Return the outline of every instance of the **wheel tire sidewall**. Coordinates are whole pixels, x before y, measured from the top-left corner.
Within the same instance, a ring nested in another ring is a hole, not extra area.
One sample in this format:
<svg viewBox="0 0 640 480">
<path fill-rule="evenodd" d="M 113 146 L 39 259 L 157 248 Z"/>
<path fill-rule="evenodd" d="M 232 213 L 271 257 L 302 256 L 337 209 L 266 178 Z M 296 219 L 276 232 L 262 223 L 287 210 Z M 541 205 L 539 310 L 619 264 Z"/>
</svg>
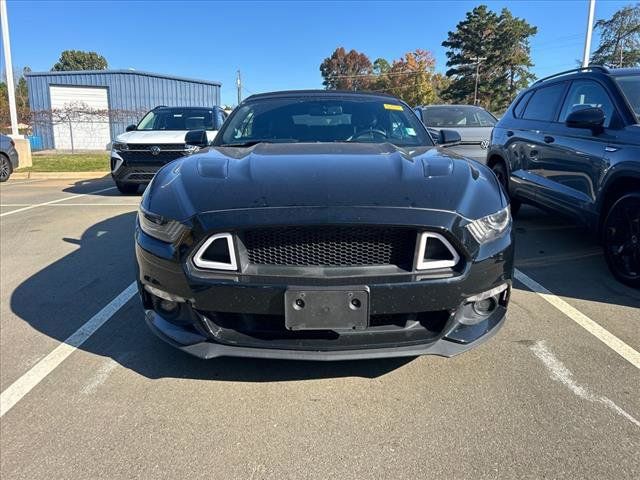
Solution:
<svg viewBox="0 0 640 480">
<path fill-rule="evenodd" d="M 632 279 L 620 274 L 615 267 L 615 263 L 612 258 L 607 243 L 608 241 L 606 232 L 614 210 L 627 200 L 634 199 L 640 201 L 640 192 L 634 192 L 632 193 L 623 195 L 612 204 L 607 213 L 602 228 L 602 233 L 601 238 L 602 238 L 605 260 L 610 271 L 617 280 L 633 288 L 640 289 L 640 277 Z"/>
<path fill-rule="evenodd" d="M 139 185 L 137 184 L 132 183 L 128 183 L 116 181 L 116 186 L 120 193 L 127 195 L 132 195 L 138 192 L 139 188 Z"/>
<path fill-rule="evenodd" d="M 4 177 L 0 176 L 0 182 L 6 182 L 9 178 L 11 175 L 13 171 L 11 163 L 7 157 L 3 154 L 0 154 L 0 161 L 3 164 L 7 163 L 6 164 L 8 171 L 8 173 L 6 177 Z"/>
<path fill-rule="evenodd" d="M 520 209 L 521 204 L 519 200 L 512 198 L 512 197 L 509 191 L 508 182 L 508 176 L 506 166 L 500 161 L 492 166 L 491 168 L 496 177 L 498 181 L 502 186 L 510 201 L 510 207 L 511 215 L 515 217 Z"/>
</svg>

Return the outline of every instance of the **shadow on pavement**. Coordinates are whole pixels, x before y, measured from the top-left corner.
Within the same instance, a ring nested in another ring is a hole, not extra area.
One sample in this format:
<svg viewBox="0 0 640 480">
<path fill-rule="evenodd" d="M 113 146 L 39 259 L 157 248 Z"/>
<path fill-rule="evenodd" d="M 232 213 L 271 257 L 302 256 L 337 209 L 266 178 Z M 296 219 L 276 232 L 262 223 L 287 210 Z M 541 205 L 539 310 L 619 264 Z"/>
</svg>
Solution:
<svg viewBox="0 0 640 480">
<path fill-rule="evenodd" d="M 145 186 L 140 186 L 137 192 L 132 194 L 124 194 L 118 191 L 110 174 L 105 174 L 105 176 L 101 178 L 78 180 L 74 184 L 67 187 L 63 191 L 68 193 L 77 194 L 86 194 L 104 197 L 140 197 L 144 191 Z M 97 191 L 97 190 L 109 189 L 104 191 Z"/>
<path fill-rule="evenodd" d="M 85 231 L 80 239 L 64 238 L 65 242 L 77 245 L 78 249 L 36 273 L 17 287 L 10 298 L 12 311 L 36 330 L 62 343 L 90 318 L 127 287 L 135 278 L 133 240 L 135 213 L 131 212 L 100 221 Z M 79 348 L 93 354 L 112 358 L 126 368 L 152 379 L 167 377 L 230 381 L 262 382 L 347 377 L 376 378 L 409 363 L 413 358 L 339 362 L 310 362 L 223 358 L 206 361 L 191 357 L 159 340 L 147 329 L 139 299 L 135 296 L 86 342 Z"/>
<path fill-rule="evenodd" d="M 640 292 L 618 282 L 610 273 L 607 267 L 602 250 L 595 236 L 585 228 L 566 218 L 528 206 L 523 206 L 515 222 L 516 236 L 516 267 L 550 290 L 557 295 L 606 303 L 640 308 Z"/>
</svg>

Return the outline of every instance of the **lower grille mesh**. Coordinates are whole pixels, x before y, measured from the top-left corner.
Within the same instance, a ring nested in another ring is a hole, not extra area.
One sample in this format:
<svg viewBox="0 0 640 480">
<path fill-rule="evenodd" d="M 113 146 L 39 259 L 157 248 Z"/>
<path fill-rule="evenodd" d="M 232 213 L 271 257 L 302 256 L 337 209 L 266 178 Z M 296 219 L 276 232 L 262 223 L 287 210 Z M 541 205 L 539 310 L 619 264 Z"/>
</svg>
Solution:
<svg viewBox="0 0 640 480">
<path fill-rule="evenodd" d="M 338 267 L 394 265 L 404 268 L 411 268 L 413 260 L 416 234 L 415 230 L 397 227 L 357 226 L 311 226 L 307 227 L 285 227 L 250 230 L 245 232 L 243 238 L 249 262 L 258 265 L 307 266 L 321 266 Z"/>
</svg>

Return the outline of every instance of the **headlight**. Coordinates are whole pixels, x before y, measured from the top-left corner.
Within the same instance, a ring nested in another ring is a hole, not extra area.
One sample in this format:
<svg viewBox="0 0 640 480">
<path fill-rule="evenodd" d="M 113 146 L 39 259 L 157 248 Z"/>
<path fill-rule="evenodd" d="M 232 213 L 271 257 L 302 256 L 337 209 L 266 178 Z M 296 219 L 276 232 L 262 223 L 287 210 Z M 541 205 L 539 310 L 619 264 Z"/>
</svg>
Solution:
<svg viewBox="0 0 640 480">
<path fill-rule="evenodd" d="M 152 213 L 140 207 L 138 214 L 139 225 L 143 232 L 155 238 L 168 243 L 172 243 L 179 239 L 179 237 L 188 229 L 185 225 L 175 220 L 169 219 Z"/>
<path fill-rule="evenodd" d="M 468 230 L 479 243 L 485 243 L 500 237 L 507 229 L 511 222 L 511 217 L 509 207 L 507 207 L 493 214 L 484 217 L 476 220 L 465 226 Z"/>
<path fill-rule="evenodd" d="M 113 150 L 120 151 L 124 150 L 128 150 L 128 146 L 127 143 L 123 142 L 113 142 L 112 146 Z"/>
</svg>

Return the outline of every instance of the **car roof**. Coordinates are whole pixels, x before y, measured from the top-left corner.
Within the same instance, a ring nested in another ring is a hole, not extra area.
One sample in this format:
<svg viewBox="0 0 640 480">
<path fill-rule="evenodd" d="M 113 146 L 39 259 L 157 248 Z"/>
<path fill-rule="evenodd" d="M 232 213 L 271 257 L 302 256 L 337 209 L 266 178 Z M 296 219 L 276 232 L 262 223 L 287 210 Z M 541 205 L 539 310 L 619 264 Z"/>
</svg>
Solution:
<svg viewBox="0 0 640 480">
<path fill-rule="evenodd" d="M 339 90 L 322 90 L 316 89 L 314 90 L 297 90 L 279 91 L 256 94 L 252 95 L 244 100 L 244 102 L 260 99 L 271 98 L 309 97 L 352 97 L 377 98 L 387 100 L 391 99 L 401 101 L 392 95 L 379 92 Z"/>
<path fill-rule="evenodd" d="M 640 68 L 634 67 L 628 67 L 626 68 L 622 68 L 610 69 L 609 73 L 613 76 L 639 75 L 640 75 Z"/>
<path fill-rule="evenodd" d="M 589 78 L 600 77 L 600 78 L 640 74 L 640 68 L 610 68 L 599 65 L 592 65 L 587 67 L 582 67 L 564 71 L 539 79 L 530 86 L 531 88 L 546 84 L 562 81 L 579 79 L 580 78 Z"/>
<path fill-rule="evenodd" d="M 433 104 L 431 105 L 424 105 L 416 107 L 416 108 L 420 108 L 425 109 L 436 107 L 441 108 L 457 108 L 461 107 L 466 108 L 473 108 L 480 109 L 484 110 L 484 108 L 480 106 L 467 104 Z"/>
<path fill-rule="evenodd" d="M 154 107 L 154 110 L 177 110 L 189 108 L 197 110 L 210 110 L 213 108 L 217 108 L 217 106 L 215 105 L 211 107 L 204 107 L 189 105 L 182 105 L 173 107 L 169 107 L 166 105 L 159 105 L 156 107 Z"/>
</svg>

